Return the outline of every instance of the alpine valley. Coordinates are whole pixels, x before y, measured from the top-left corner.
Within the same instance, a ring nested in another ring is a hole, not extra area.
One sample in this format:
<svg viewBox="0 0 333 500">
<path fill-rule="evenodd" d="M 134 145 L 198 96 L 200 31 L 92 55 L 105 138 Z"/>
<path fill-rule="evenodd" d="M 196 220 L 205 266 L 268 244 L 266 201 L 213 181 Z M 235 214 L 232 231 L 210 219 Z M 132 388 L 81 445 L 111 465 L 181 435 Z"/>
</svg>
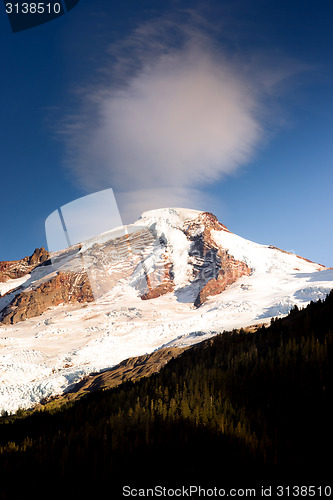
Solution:
<svg viewBox="0 0 333 500">
<path fill-rule="evenodd" d="M 170 353 L 173 349 L 186 348 L 228 330 L 269 323 L 272 318 L 286 316 L 295 305 L 301 309 L 312 301 L 325 298 L 333 287 L 333 270 L 272 246 L 257 244 L 234 234 L 209 213 L 192 210 L 168 208 L 145 212 L 138 221 L 124 229 L 113 230 L 88 241 L 51 254 L 41 247 L 21 261 L 0 262 L 0 411 L 11 413 L 21 408 L 31 408 L 43 400 L 69 391 L 73 386 L 92 373 L 106 372 L 131 357 L 148 356 L 163 349 Z"/>
</svg>

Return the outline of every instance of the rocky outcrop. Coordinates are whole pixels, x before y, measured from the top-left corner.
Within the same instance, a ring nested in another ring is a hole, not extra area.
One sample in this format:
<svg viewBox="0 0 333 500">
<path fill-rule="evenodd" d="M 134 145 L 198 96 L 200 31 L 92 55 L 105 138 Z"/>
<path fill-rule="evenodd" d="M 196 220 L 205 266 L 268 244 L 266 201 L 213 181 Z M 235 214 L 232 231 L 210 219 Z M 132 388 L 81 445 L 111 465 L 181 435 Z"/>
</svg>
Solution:
<svg viewBox="0 0 333 500">
<path fill-rule="evenodd" d="M 236 260 L 225 251 L 221 250 L 217 252 L 219 259 L 219 269 L 216 269 L 217 276 L 208 280 L 206 284 L 202 287 L 193 304 L 198 307 L 204 303 L 208 298 L 223 292 L 226 288 L 237 281 L 240 277 L 251 274 L 251 270 L 244 262 Z"/>
<path fill-rule="evenodd" d="M 20 293 L 12 301 L 1 313 L 1 320 L 2 324 L 14 324 L 20 321 L 43 314 L 48 308 L 63 304 L 82 302 L 90 302 L 94 299 L 86 273 L 67 273 L 59 272 L 56 276 L 32 290 Z"/>
<path fill-rule="evenodd" d="M 186 234 L 192 237 L 199 232 L 207 235 L 213 230 L 219 231 L 223 230 L 227 232 L 230 232 L 227 227 L 218 221 L 217 217 L 213 214 L 209 212 L 201 212 L 198 217 L 194 219 L 184 223 L 183 229 Z"/>
<path fill-rule="evenodd" d="M 47 261 L 50 257 L 49 252 L 43 247 L 41 248 L 36 248 L 32 255 L 28 258 L 28 265 L 31 266 L 36 266 Z"/>
<path fill-rule="evenodd" d="M 11 279 L 15 279 L 20 278 L 30 273 L 36 267 L 41 264 L 46 262 L 50 257 L 49 252 L 43 248 L 37 248 L 30 257 L 26 257 L 20 260 L 14 261 L 4 261 L 0 262 L 0 282 L 6 282 Z"/>
<path fill-rule="evenodd" d="M 166 255 L 163 255 L 161 265 L 151 273 L 145 272 L 140 288 L 142 294 L 141 297 L 142 300 L 147 300 L 152 299 L 173 291 L 175 287 L 173 279 L 172 264 L 168 259 Z M 143 290 L 146 290 L 145 293 L 142 293 Z"/>
<path fill-rule="evenodd" d="M 223 292 L 227 287 L 235 282 L 242 276 L 251 274 L 251 269 L 244 262 L 236 260 L 233 256 L 229 255 L 228 251 L 216 245 L 215 241 L 211 238 L 211 231 L 225 231 L 230 232 L 227 227 L 220 223 L 212 213 L 203 212 L 194 220 L 184 224 L 184 232 L 192 242 L 191 249 L 189 254 L 192 262 L 193 267 L 194 279 L 192 283 L 196 287 L 198 292 L 194 301 L 194 306 L 198 307 L 204 303 L 209 297 Z"/>
</svg>

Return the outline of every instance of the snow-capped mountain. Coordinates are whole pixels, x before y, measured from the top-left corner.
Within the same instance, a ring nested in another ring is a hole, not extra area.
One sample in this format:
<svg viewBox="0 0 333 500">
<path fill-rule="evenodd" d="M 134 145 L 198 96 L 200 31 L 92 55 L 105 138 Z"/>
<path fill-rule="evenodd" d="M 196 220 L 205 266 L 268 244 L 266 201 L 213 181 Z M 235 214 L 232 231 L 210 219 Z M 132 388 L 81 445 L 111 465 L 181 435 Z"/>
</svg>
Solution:
<svg viewBox="0 0 333 500">
<path fill-rule="evenodd" d="M 0 410 L 13 411 L 20 407 L 30 407 L 45 397 L 60 393 L 87 374 L 109 368 L 129 357 L 145 354 L 166 346 L 191 345 L 222 331 L 268 321 L 273 317 L 287 314 L 294 305 L 303 306 L 312 300 L 323 298 L 333 287 L 333 270 L 271 246 L 257 244 L 233 234 L 211 214 L 194 210 L 178 209 L 161 209 L 144 213 L 133 225 L 104 233 L 88 241 L 50 255 L 43 249 L 36 250 L 33 255 L 20 261 L 0 263 Z"/>
</svg>

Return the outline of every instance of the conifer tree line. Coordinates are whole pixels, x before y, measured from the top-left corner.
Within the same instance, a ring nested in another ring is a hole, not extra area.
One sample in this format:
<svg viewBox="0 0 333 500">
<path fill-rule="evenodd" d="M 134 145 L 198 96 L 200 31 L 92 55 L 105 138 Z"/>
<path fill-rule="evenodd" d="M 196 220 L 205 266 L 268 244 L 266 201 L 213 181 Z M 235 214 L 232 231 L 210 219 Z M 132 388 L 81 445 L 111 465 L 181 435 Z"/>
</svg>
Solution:
<svg viewBox="0 0 333 500">
<path fill-rule="evenodd" d="M 4 415 L 0 420 L 0 457 L 2 498 L 14 498 L 7 494 L 14 485 L 19 488 L 16 477 L 26 478 L 32 491 L 53 484 L 66 488 L 69 484 L 77 491 L 79 487 L 86 491 L 87 485 L 115 490 L 127 482 L 151 485 L 157 482 L 192 482 L 199 478 L 204 482 L 224 485 L 229 481 L 248 484 L 248 480 L 287 481 L 332 482 L 333 406 L 333 290 L 324 301 L 313 302 L 305 309 L 294 308 L 286 318 L 272 320 L 269 327 L 261 327 L 255 332 L 236 331 L 226 332 L 190 349 L 171 361 L 158 373 L 134 382 L 127 382 L 115 388 L 92 393 L 77 401 L 50 410 L 20 411 L 14 416 Z"/>
</svg>

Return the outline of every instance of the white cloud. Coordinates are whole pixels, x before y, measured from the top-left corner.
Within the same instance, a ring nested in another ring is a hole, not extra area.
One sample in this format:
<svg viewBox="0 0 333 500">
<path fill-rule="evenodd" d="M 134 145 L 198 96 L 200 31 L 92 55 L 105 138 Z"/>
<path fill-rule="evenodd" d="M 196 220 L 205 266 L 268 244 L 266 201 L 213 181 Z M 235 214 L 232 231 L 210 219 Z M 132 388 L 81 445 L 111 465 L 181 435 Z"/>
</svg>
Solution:
<svg viewBox="0 0 333 500">
<path fill-rule="evenodd" d="M 91 190 L 112 187 L 122 206 L 121 212 L 127 222 L 138 217 L 143 210 L 165 206 L 186 206 L 197 209 L 203 187 L 235 171 L 250 160 L 264 135 L 262 123 L 264 94 L 271 90 L 268 71 L 249 70 L 246 63 L 230 61 L 223 53 L 202 31 L 191 25 L 178 26 L 170 21 L 166 23 L 156 22 L 139 27 L 118 49 L 112 48 L 113 62 L 109 81 L 86 93 L 86 112 L 72 120 L 66 134 L 72 154 L 70 161 L 81 183 Z M 276 87 L 277 70 L 272 81 Z M 260 74 L 265 76 L 261 81 L 256 76 Z M 283 69 L 278 76 L 283 81 Z"/>
</svg>

